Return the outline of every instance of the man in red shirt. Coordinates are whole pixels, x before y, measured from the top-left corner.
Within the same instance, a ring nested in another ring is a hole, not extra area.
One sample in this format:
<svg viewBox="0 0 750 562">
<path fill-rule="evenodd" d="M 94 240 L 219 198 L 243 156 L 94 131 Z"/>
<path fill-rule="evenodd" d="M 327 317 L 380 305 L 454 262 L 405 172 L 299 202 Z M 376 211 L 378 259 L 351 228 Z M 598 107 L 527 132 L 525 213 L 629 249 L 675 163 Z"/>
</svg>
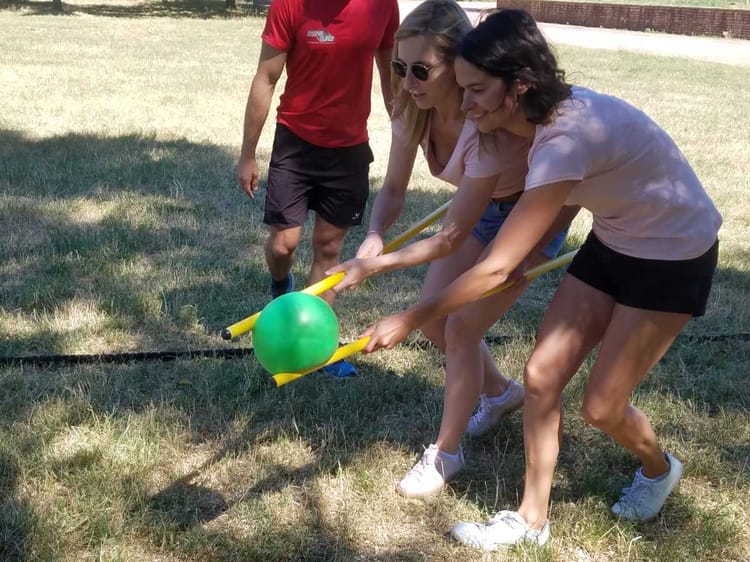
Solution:
<svg viewBox="0 0 750 562">
<path fill-rule="evenodd" d="M 399 17 L 397 0 L 273 0 L 268 13 L 257 71 L 253 79 L 245 112 L 243 141 L 238 167 L 238 177 L 241 188 L 253 199 L 259 187 L 259 172 L 256 156 L 257 143 L 269 111 L 275 85 L 286 66 L 287 80 L 277 112 L 277 122 L 268 174 L 264 221 L 269 226 L 269 237 L 265 246 L 265 255 L 271 278 L 271 297 L 275 297 L 295 289 L 291 270 L 302 227 L 310 209 L 317 213 L 312 236 L 313 258 L 308 283 L 312 284 L 324 278 L 324 272 L 338 263 L 345 236 L 350 226 L 361 224 L 369 189 L 369 166 L 373 158 L 368 142 L 367 121 L 370 111 L 373 57 L 378 67 L 384 102 L 390 114 L 390 61 Z M 349 363 L 339 362 L 324 370 L 337 376 L 350 376 L 356 372 Z M 335 295 L 329 290 L 323 297 L 331 304 Z"/>
</svg>

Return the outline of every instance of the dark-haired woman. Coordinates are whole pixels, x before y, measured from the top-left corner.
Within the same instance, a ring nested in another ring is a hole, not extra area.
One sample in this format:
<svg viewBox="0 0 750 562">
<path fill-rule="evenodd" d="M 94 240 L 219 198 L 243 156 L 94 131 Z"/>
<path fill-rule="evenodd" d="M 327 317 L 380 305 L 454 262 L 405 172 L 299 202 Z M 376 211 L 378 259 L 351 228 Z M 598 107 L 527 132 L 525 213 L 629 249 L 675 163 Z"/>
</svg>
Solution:
<svg viewBox="0 0 750 562">
<path fill-rule="evenodd" d="M 526 463 L 524 495 L 518 511 L 501 511 L 485 524 L 461 522 L 451 532 L 457 540 L 487 550 L 524 541 L 543 544 L 550 538 L 548 507 L 562 429 L 561 398 L 564 388 L 596 345 L 600 347 L 586 386 L 581 410 L 584 420 L 605 432 L 639 459 L 641 464 L 632 483 L 612 507 L 613 515 L 635 521 L 655 518 L 682 475 L 682 463 L 660 448 L 653 428 L 644 414 L 629 403 L 633 390 L 661 358 L 691 317 L 704 314 L 717 258 L 720 215 L 675 142 L 644 113 L 619 99 L 569 85 L 534 20 L 522 10 L 503 10 L 488 17 L 463 39 L 455 65 L 457 81 L 464 89 L 463 108 L 482 133 L 503 132 L 524 137 L 532 141 L 524 193 L 494 239 L 487 256 L 439 294 L 403 312 L 380 321 L 366 332 L 371 336 L 367 351 L 398 344 L 415 328 L 475 302 L 486 291 L 505 281 L 542 237 L 564 205 L 581 205 L 593 214 L 593 228 L 567 272 L 548 307 L 524 373 L 525 403 L 523 416 Z M 454 360 L 460 362 L 467 350 L 455 349 Z"/>
<path fill-rule="evenodd" d="M 426 0 L 409 13 L 396 31 L 392 81 L 393 91 L 392 142 L 386 176 L 373 206 L 367 236 L 357 253 L 358 259 L 341 266 L 343 270 L 368 267 L 371 275 L 385 260 L 402 268 L 431 260 L 419 298 L 435 294 L 477 262 L 522 193 L 530 142 L 514 135 L 498 134 L 483 147 L 474 123 L 467 121 L 461 109 L 462 91 L 455 79 L 453 63 L 461 38 L 473 28 L 463 9 L 453 0 Z M 407 497 L 425 497 L 439 492 L 465 465 L 461 441 L 465 432 L 475 437 L 491 431 L 505 415 L 522 407 L 524 390 L 519 383 L 505 378 L 495 365 L 483 339 L 484 333 L 511 307 L 525 287 L 521 284 L 447 319 L 441 318 L 421 326 L 423 333 L 447 355 L 443 414 L 437 438 L 398 484 L 397 492 Z M 382 234 L 393 224 L 404 206 L 411 172 L 420 146 L 432 175 L 457 187 L 441 233 L 384 257 Z M 558 234 L 532 251 L 526 263 L 533 266 L 556 256 L 567 233 L 557 230 Z M 457 346 L 472 347 L 471 360 L 460 364 L 453 362 L 451 349 Z M 447 333 L 446 326 L 461 325 L 461 340 Z M 337 291 L 355 283 L 355 277 L 349 274 Z M 571 211 L 564 220 L 570 221 L 575 211 Z M 478 398 L 480 406 L 472 417 Z"/>
</svg>

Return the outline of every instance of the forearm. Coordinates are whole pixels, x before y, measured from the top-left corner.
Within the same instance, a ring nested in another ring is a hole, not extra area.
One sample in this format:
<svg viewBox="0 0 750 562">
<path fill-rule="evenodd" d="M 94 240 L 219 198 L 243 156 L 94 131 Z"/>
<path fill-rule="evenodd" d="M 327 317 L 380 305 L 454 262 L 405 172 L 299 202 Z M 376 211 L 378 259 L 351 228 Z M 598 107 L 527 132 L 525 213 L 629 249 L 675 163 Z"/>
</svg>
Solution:
<svg viewBox="0 0 750 562">
<path fill-rule="evenodd" d="M 393 98 L 390 86 L 382 88 L 382 95 L 384 106 L 386 113 L 390 116 L 392 112 L 393 106 Z"/>
<path fill-rule="evenodd" d="M 480 300 L 489 291 L 507 282 L 513 273 L 533 249 L 553 223 L 576 182 L 560 182 L 540 187 L 524 194 L 503 224 L 484 259 L 465 272 L 444 289 L 403 312 L 385 319 L 369 328 L 366 333 L 370 338 L 366 345 L 367 352 L 382 348 L 391 348 L 406 338 L 410 332 L 428 323 L 445 317 L 470 303 Z M 455 206 L 462 210 L 466 204 L 462 199 L 456 204 L 458 192 L 449 211 Z M 388 264 L 386 255 L 383 263 Z M 464 229 L 459 227 L 458 232 Z"/>
<path fill-rule="evenodd" d="M 460 276 L 441 292 L 422 302 L 407 311 L 407 315 L 415 328 L 434 320 L 442 318 L 468 304 L 481 299 L 485 293 L 505 283 L 530 252 L 549 235 L 549 239 L 544 245 L 569 224 L 578 212 L 579 207 L 563 207 L 562 203 L 575 182 L 562 182 L 542 191 L 534 192 L 522 199 L 503 225 L 489 249 L 488 255 L 481 261 Z"/>
<path fill-rule="evenodd" d="M 368 232 L 375 232 L 382 236 L 391 227 L 401 214 L 403 210 L 405 202 L 405 192 L 394 193 L 394 191 L 383 186 L 376 197 L 371 212 L 368 228 Z"/>
<path fill-rule="evenodd" d="M 241 151 L 241 158 L 250 157 L 254 158 L 257 146 L 263 127 L 268 115 L 274 91 L 274 85 L 260 79 L 256 76 L 253 80 L 247 102 L 245 113 L 243 131 L 243 139 Z"/>
<path fill-rule="evenodd" d="M 429 297 L 410 308 L 405 312 L 414 330 L 430 322 L 443 318 L 470 303 L 480 300 L 485 293 L 507 281 L 511 272 L 503 269 L 493 269 L 485 260 L 468 270 L 442 291 Z"/>
<path fill-rule="evenodd" d="M 388 50 L 380 51 L 375 55 L 376 66 L 378 70 L 382 96 L 385 108 L 388 115 L 391 115 L 392 105 L 392 99 L 393 95 L 391 86 L 390 75 L 390 61 L 391 51 L 389 48 Z"/>
<path fill-rule="evenodd" d="M 374 274 L 417 265 L 442 258 L 455 252 L 470 234 L 473 225 L 477 223 L 494 187 L 494 178 L 483 178 L 478 180 L 467 180 L 466 185 L 462 183 L 453 199 L 443 222 L 442 229 L 437 234 L 409 245 L 399 251 L 379 256 L 371 269 Z"/>
<path fill-rule="evenodd" d="M 371 275 L 387 272 L 418 265 L 442 258 L 454 252 L 456 247 L 455 241 L 446 233 L 442 231 L 426 239 L 413 243 L 400 250 L 368 259 L 368 268 Z"/>
</svg>

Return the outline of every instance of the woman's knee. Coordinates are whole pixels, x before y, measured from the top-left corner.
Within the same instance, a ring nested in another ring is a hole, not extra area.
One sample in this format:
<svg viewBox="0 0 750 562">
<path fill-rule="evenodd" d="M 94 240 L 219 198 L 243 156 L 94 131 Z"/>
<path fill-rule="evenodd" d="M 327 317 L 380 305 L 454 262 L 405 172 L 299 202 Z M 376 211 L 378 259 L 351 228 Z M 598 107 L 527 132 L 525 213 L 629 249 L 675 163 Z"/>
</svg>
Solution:
<svg viewBox="0 0 750 562">
<path fill-rule="evenodd" d="M 580 411 L 583 419 L 589 424 L 601 430 L 606 432 L 619 426 L 627 408 L 628 404 L 627 402 L 622 403 L 605 396 L 600 393 L 587 391 L 584 396 Z"/>
<path fill-rule="evenodd" d="M 475 321 L 469 316 L 460 311 L 450 315 L 446 318 L 444 332 L 445 344 L 447 348 L 456 347 L 468 347 L 480 344 L 484 335 L 484 331 L 477 326 Z"/>
<path fill-rule="evenodd" d="M 524 368 L 524 389 L 526 397 L 531 399 L 536 398 L 542 399 L 546 398 L 558 400 L 562 393 L 564 385 L 554 371 L 547 362 L 532 353 Z"/>
</svg>

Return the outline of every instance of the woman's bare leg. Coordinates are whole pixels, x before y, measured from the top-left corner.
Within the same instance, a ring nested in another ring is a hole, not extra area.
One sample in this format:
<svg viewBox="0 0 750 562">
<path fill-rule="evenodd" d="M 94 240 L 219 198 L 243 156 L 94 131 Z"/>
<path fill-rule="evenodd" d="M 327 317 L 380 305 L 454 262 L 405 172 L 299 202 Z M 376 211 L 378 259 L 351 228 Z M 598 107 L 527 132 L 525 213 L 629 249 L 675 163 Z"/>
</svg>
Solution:
<svg viewBox="0 0 750 562">
<path fill-rule="evenodd" d="M 459 249 L 453 254 L 432 263 L 428 269 L 421 291 L 420 301 L 439 292 L 470 268 L 474 266 L 485 250 L 485 246 L 478 241 L 475 237 L 470 235 Z M 484 341 L 480 344 L 481 364 L 481 371 L 483 375 L 483 390 L 486 395 L 497 396 L 502 394 L 507 390 L 509 381 L 498 369 Z M 430 341 L 444 353 L 446 349 L 445 338 L 445 331 L 446 319 L 444 318 L 423 326 L 421 330 Z"/>
<path fill-rule="evenodd" d="M 640 459 L 645 477 L 652 478 L 665 473 L 669 467 L 651 424 L 643 413 L 630 404 L 631 396 L 635 388 L 662 357 L 690 319 L 690 315 L 643 310 L 621 305 L 616 305 L 586 388 L 582 408 L 582 415 L 587 422 L 603 431 Z"/>
<path fill-rule="evenodd" d="M 542 528 L 548 517 L 548 508 L 554 471 L 559 451 L 562 426 L 561 396 L 565 387 L 586 357 L 601 339 L 609 322 L 615 302 L 611 297 L 587 285 L 571 275 L 565 275 L 548 308 L 538 334 L 536 345 L 526 365 L 524 380 L 526 394 L 524 408 L 524 437 L 526 461 L 525 484 L 523 498 L 518 511 L 531 527 L 537 529 Z"/>
</svg>

